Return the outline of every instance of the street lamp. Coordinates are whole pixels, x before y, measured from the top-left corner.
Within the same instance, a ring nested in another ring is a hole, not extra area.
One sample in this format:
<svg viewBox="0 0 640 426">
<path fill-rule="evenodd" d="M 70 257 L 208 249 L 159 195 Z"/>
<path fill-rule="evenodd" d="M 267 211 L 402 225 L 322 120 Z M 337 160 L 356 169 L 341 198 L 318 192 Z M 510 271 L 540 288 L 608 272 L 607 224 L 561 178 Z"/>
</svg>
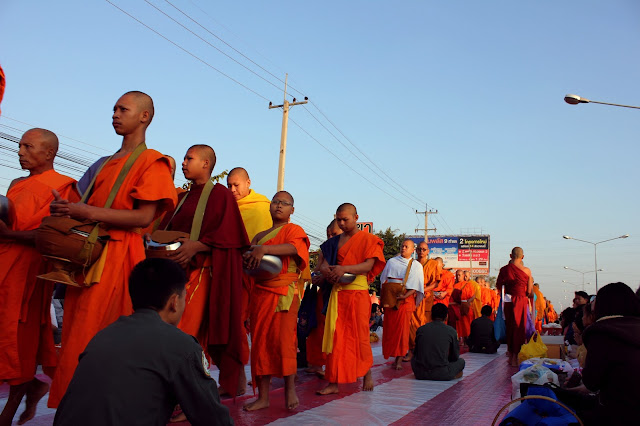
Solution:
<svg viewBox="0 0 640 426">
<path fill-rule="evenodd" d="M 584 292 L 585 288 L 585 275 L 586 273 L 597 272 L 595 271 L 588 271 L 584 272 L 570 268 L 566 266 L 564 266 L 564 270 L 565 269 L 577 272 L 582 274 L 582 289 Z M 598 269 L 597 271 L 603 271 L 603 269 Z"/>
<path fill-rule="evenodd" d="M 595 270 L 596 284 L 595 282 L 596 288 L 596 294 L 598 291 L 598 272 L 599 270 L 597 266 L 597 245 L 606 242 L 618 239 L 624 239 L 630 236 L 626 234 L 621 236 L 597 242 L 592 242 L 576 238 L 571 237 L 566 235 L 563 236 L 564 239 L 571 239 L 591 244 L 594 246 L 594 256 Z"/>
<path fill-rule="evenodd" d="M 613 106 L 623 107 L 636 109 L 640 109 L 640 107 L 627 105 L 610 103 L 590 100 L 574 94 L 567 94 L 564 98 L 565 102 L 572 105 L 576 105 L 582 103 L 594 103 Z"/>
</svg>

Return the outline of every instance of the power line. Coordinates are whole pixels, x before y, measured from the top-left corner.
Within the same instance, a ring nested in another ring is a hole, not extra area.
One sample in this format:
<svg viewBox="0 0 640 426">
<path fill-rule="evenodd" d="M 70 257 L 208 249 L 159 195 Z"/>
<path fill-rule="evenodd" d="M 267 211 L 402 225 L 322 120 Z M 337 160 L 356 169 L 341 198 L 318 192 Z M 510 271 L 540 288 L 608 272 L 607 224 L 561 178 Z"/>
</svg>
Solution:
<svg viewBox="0 0 640 426">
<path fill-rule="evenodd" d="M 215 67 L 199 57 L 162 34 L 141 21 L 118 6 L 113 3 L 109 0 L 104 0 L 120 11 L 143 26 L 181 50 L 217 72 L 240 86 L 253 93 L 264 100 L 268 102 L 269 99 L 235 79 Z"/>
</svg>

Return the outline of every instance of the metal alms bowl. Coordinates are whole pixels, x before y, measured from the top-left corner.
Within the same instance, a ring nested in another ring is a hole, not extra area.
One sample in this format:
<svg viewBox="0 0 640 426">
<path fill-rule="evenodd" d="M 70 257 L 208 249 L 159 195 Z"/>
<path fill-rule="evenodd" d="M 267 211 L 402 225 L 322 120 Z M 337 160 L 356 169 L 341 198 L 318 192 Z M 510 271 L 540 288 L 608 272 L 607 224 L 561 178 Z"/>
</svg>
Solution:
<svg viewBox="0 0 640 426">
<path fill-rule="evenodd" d="M 149 251 L 172 251 L 177 250 L 181 246 L 181 242 L 175 242 L 167 244 L 161 243 L 151 240 L 146 242 L 145 243 L 145 249 Z"/>
<path fill-rule="evenodd" d="M 15 218 L 15 214 L 13 202 L 8 198 L 6 196 L 0 195 L 0 218 L 6 225 L 11 226 L 12 222 Z"/>
<path fill-rule="evenodd" d="M 339 283 L 344 284 L 349 284 L 353 282 L 356 278 L 357 275 L 349 273 L 346 273 L 340 278 Z"/>
<path fill-rule="evenodd" d="M 267 279 L 272 278 L 278 275 L 282 269 L 283 266 L 280 257 L 273 255 L 264 255 L 259 264 L 257 268 L 253 269 L 244 269 L 244 272 L 248 275 L 253 277 L 257 279 Z"/>
</svg>

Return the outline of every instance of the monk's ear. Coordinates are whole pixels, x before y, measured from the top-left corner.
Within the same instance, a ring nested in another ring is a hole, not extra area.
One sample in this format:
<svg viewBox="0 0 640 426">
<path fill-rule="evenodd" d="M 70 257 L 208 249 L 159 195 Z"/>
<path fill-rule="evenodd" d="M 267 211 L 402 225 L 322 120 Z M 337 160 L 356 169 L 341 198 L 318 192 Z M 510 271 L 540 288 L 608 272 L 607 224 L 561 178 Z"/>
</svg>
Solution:
<svg viewBox="0 0 640 426">
<path fill-rule="evenodd" d="M 170 312 L 177 312 L 178 310 L 178 302 L 179 294 L 175 293 L 174 292 L 169 298 L 166 306 Z"/>
<path fill-rule="evenodd" d="M 355 214 L 354 216 L 356 221 L 356 223 L 359 218 L 358 214 Z"/>
<path fill-rule="evenodd" d="M 148 123 L 150 120 L 150 112 L 147 110 L 142 110 L 140 114 L 140 122 L 149 124 Z"/>
</svg>

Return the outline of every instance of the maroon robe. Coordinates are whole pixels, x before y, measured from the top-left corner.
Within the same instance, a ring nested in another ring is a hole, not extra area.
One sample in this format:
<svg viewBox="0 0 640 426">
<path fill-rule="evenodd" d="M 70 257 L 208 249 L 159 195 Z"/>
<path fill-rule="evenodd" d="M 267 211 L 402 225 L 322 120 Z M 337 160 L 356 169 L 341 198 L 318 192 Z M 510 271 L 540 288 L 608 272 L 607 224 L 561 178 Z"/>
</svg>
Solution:
<svg viewBox="0 0 640 426">
<path fill-rule="evenodd" d="M 499 292 L 504 285 L 505 289 L 505 294 L 511 295 L 512 301 L 504 303 L 504 311 L 506 327 L 507 346 L 510 353 L 516 355 L 520 352 L 520 348 L 526 341 L 526 327 L 528 303 L 527 290 L 529 281 L 529 277 L 525 271 L 514 264 L 510 263 L 500 269 L 496 284 Z"/>
</svg>

